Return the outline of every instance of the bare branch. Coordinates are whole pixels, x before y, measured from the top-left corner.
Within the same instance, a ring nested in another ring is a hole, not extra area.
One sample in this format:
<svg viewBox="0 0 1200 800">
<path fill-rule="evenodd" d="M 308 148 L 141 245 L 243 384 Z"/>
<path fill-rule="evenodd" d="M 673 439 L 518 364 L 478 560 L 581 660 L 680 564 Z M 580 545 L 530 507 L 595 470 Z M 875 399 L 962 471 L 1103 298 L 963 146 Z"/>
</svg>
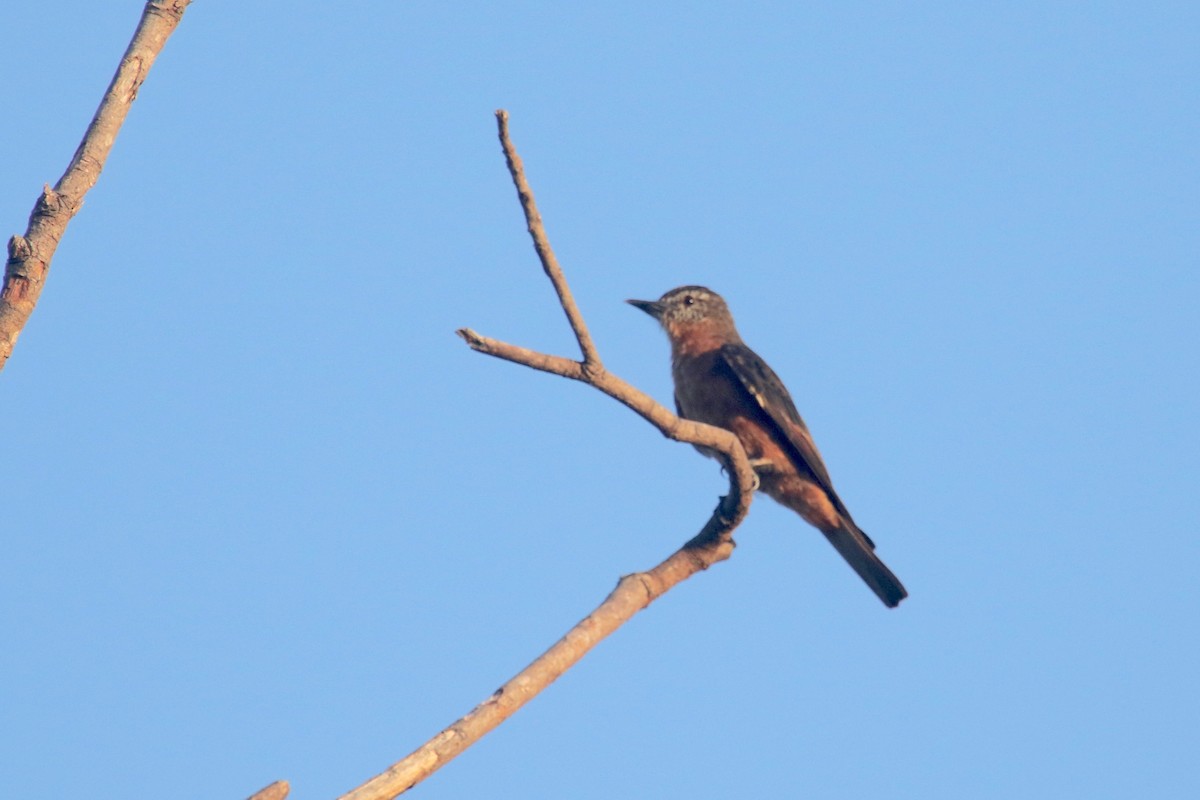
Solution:
<svg viewBox="0 0 1200 800">
<path fill-rule="evenodd" d="M 566 358 L 544 354 L 483 336 L 468 328 L 463 328 L 455 332 L 474 350 L 535 369 L 575 380 L 585 380 L 581 363 Z"/>
<path fill-rule="evenodd" d="M 176 27 L 191 0 L 150 0 L 146 5 L 137 29 L 103 98 L 68 168 L 53 189 L 47 185 L 33 208 L 25 236 L 13 235 L 8 244 L 8 256 L 0 299 L 0 370 L 4 367 L 20 334 L 39 298 L 52 258 L 69 222 L 81 207 L 84 196 L 96 183 L 117 135 L 140 88 L 157 56 Z"/>
<path fill-rule="evenodd" d="M 444 730 L 416 751 L 364 785 L 342 796 L 339 800 L 379 800 L 393 798 L 427 777 L 505 720 L 578 661 L 595 645 L 672 586 L 730 555 L 735 544 L 726 536 L 715 535 L 699 545 L 683 547 L 651 571 L 624 576 L 606 600 L 535 661 L 468 714 Z M 727 519 L 722 525 L 732 530 L 732 521 Z"/>
<path fill-rule="evenodd" d="M 523 164 L 509 136 L 507 110 L 496 110 L 499 136 L 509 169 L 527 221 L 527 227 L 544 270 L 555 290 L 580 347 L 585 369 L 602 368 L 601 360 L 548 240 L 533 194 L 524 174 Z"/>
<path fill-rule="evenodd" d="M 581 362 L 541 353 L 489 338 L 465 328 L 457 332 L 473 350 L 591 385 L 635 411 L 670 438 L 710 448 L 721 457 L 730 476 L 730 489 L 701 531 L 676 552 L 650 571 L 624 576 L 604 602 L 547 651 L 477 707 L 389 769 L 345 795 L 339 800 L 385 800 L 396 797 L 434 772 L 502 722 L 576 663 L 596 644 L 674 585 L 730 556 L 734 547 L 732 532 L 747 514 L 758 480 L 738 439 L 729 431 L 680 418 L 603 367 L 542 228 L 531 189 L 525 179 L 519 158 L 507 134 L 507 112 L 497 111 L 502 145 L 543 267 L 555 287 L 584 357 Z"/>
<path fill-rule="evenodd" d="M 265 787 L 249 797 L 248 800 L 285 800 L 290 790 L 290 786 L 287 781 L 279 780 Z"/>
<path fill-rule="evenodd" d="M 744 453 L 735 435 L 724 429 L 680 418 L 647 395 L 606 370 L 587 375 L 584 364 L 563 357 L 544 354 L 484 336 L 468 328 L 455 331 L 473 350 L 546 372 L 586 383 L 607 394 L 633 410 L 659 429 L 666 436 L 674 440 L 708 447 L 723 453 L 734 484 L 740 484 L 744 478 L 746 485 L 753 485 L 756 480 L 754 471 L 746 460 L 744 473 L 739 473 L 738 455 Z"/>
</svg>

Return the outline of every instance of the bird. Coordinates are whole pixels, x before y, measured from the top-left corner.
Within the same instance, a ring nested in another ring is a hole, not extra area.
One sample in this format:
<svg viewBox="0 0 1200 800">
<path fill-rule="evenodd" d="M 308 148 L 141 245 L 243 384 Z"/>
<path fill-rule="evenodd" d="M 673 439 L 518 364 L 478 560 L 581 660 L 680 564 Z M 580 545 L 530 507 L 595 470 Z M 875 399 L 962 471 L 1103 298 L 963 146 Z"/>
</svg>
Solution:
<svg viewBox="0 0 1200 800">
<path fill-rule="evenodd" d="M 657 301 L 630 300 L 626 301 L 660 322 L 670 341 L 675 404 L 678 416 L 729 430 L 738 437 L 759 478 L 759 489 L 818 529 L 887 607 L 894 608 L 907 596 L 906 588 L 875 553 L 875 543 L 860 529 L 836 491 L 821 456 L 786 387 L 767 363 L 743 342 L 727 304 L 719 294 L 703 286 L 680 286 L 665 293 Z M 706 456 L 716 455 L 701 448 Z"/>
</svg>

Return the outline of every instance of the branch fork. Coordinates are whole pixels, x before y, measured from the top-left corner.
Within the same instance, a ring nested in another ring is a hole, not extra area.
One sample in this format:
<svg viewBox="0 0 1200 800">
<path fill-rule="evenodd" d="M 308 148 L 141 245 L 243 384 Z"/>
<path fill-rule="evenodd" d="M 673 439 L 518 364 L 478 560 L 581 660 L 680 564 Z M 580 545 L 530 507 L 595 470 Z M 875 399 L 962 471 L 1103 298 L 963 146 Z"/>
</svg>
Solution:
<svg viewBox="0 0 1200 800">
<path fill-rule="evenodd" d="M 605 368 L 547 238 L 541 218 L 521 160 L 509 136 L 507 111 L 496 111 L 500 142 L 542 267 L 551 282 L 579 346 L 581 360 L 546 354 L 487 337 L 467 327 L 456 332 L 472 350 L 590 385 L 632 409 L 670 439 L 709 448 L 720 456 L 731 485 L 702 529 L 663 562 L 649 570 L 623 576 L 608 597 L 552 647 L 472 711 L 381 774 L 344 796 L 339 800 L 382 800 L 397 796 L 430 775 L 508 717 L 567 670 L 610 633 L 679 582 L 730 557 L 734 548 L 732 533 L 746 515 L 759 480 L 739 441 L 730 431 L 680 418 Z"/>
</svg>

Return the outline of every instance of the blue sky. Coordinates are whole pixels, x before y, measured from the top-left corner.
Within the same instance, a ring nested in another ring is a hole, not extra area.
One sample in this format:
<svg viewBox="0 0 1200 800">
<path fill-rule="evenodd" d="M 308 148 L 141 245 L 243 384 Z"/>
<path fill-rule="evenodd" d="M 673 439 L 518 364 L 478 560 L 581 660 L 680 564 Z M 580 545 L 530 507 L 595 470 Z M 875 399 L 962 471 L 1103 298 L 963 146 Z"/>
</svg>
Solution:
<svg viewBox="0 0 1200 800">
<path fill-rule="evenodd" d="M 701 282 L 726 296 L 748 341 L 787 382 L 849 507 L 912 594 L 899 610 L 886 612 L 816 532 L 764 497 L 755 502 L 733 559 L 671 591 L 506 724 L 416 790 L 425 798 L 510 797 L 1129 798 L 1197 795 L 1200 570 L 1197 412 L 1200 269 L 1200 12 L 1187 3 L 312 4 L 200 2 L 191 7 L 142 90 L 99 183 L 62 241 L 41 301 L 0 381 L 5 520 L 0 564 L 2 796 L 124 797 L 236 798 L 285 777 L 297 798 L 333 798 L 383 769 L 488 695 L 597 604 L 622 574 L 653 566 L 702 526 L 725 484 L 716 466 L 589 389 L 472 353 L 452 334 L 461 325 L 531 348 L 574 356 L 573 340 L 533 254 L 495 137 L 493 109 L 506 107 L 551 237 L 609 369 L 665 401 L 670 399 L 666 339 L 624 300 Z M 62 174 L 134 28 L 142 3 L 64 2 L 7 8 L 0 211 L 8 234 L 22 231 L 40 187 Z"/>
</svg>

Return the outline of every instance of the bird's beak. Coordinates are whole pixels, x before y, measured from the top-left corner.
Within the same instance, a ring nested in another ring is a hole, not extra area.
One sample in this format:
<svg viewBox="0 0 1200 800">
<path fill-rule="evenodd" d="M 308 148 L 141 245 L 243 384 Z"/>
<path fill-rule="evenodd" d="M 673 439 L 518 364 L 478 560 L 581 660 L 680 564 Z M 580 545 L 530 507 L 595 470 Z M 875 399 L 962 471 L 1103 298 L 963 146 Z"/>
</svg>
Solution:
<svg viewBox="0 0 1200 800">
<path fill-rule="evenodd" d="M 660 320 L 664 310 L 663 304 L 658 301 L 651 301 L 631 299 L 625 302 L 639 309 L 653 317 L 657 320 Z"/>
</svg>

